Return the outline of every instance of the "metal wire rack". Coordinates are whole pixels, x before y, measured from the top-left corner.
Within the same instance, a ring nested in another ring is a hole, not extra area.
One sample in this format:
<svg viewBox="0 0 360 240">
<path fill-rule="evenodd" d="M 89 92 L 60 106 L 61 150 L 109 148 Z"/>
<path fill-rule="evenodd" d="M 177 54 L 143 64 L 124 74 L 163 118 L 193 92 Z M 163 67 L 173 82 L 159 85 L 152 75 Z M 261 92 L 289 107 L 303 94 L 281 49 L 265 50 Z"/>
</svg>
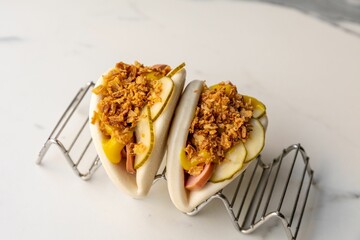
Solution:
<svg viewBox="0 0 360 240">
<path fill-rule="evenodd" d="M 84 87 L 79 90 L 55 126 L 53 130 L 39 153 L 36 163 L 41 164 L 44 157 L 47 152 L 52 145 L 56 145 L 61 151 L 65 157 L 67 161 L 76 174 L 84 180 L 90 179 L 93 174 L 96 170 L 101 164 L 99 157 L 96 154 L 88 170 L 88 171 L 83 172 L 79 166 L 85 155 L 89 150 L 92 142 L 92 138 L 87 139 L 86 145 L 82 150 L 79 157 L 75 160 L 74 156 L 71 154 L 77 152 L 75 151 L 79 149 L 74 149 L 74 147 L 78 141 L 89 121 L 87 114 L 82 120 L 82 124 L 73 136 L 72 142 L 66 146 L 63 142 L 61 138 L 64 134 L 64 131 L 69 124 L 70 126 L 70 121 L 74 119 L 74 115 L 86 96 L 89 95 L 90 91 L 94 86 L 94 82 L 89 82 Z"/>
<path fill-rule="evenodd" d="M 313 179 L 313 171 L 310 167 L 308 157 L 303 147 L 299 144 L 294 144 L 283 150 L 281 154 L 267 165 L 260 156 L 236 179 L 229 185 L 209 198 L 187 214 L 192 216 L 198 213 L 214 199 L 220 199 L 224 205 L 236 229 L 241 232 L 247 234 L 252 232 L 264 223 L 273 218 L 279 219 L 284 227 L 287 237 L 294 240 L 297 238 Z M 40 164 L 51 146 L 55 145 L 59 148 L 76 175 L 87 181 L 101 165 L 99 158 L 91 146 L 92 139 L 85 129 L 90 120 L 85 109 L 80 121 L 75 115 L 84 103 L 87 110 L 89 101 L 84 100 L 91 93 L 94 83 L 90 82 L 79 90 L 63 114 L 40 151 L 36 163 Z M 161 179 L 165 180 L 166 167 L 163 167 L 155 177 L 153 184 Z M 76 127 L 70 128 L 68 137 L 65 132 L 72 122 L 81 122 Z M 87 160 L 87 165 L 81 167 L 81 163 Z M 79 142 L 86 143 L 79 146 Z M 64 143 L 66 138 L 68 144 Z"/>
<path fill-rule="evenodd" d="M 189 215 L 195 215 L 211 201 L 214 199 L 220 199 L 225 206 L 231 218 L 235 228 L 242 233 L 250 233 L 269 219 L 274 218 L 280 219 L 285 229 L 288 239 L 295 239 L 297 238 L 308 197 L 313 177 L 313 170 L 311 170 L 309 163 L 309 158 L 300 144 L 294 144 L 283 150 L 282 154 L 274 160 L 268 165 L 263 162 L 260 155 L 233 183 L 233 187 L 227 187 L 212 196 L 193 210 Z M 295 168 L 303 168 L 298 172 L 294 171 Z M 297 160 L 300 154 L 302 161 Z"/>
</svg>

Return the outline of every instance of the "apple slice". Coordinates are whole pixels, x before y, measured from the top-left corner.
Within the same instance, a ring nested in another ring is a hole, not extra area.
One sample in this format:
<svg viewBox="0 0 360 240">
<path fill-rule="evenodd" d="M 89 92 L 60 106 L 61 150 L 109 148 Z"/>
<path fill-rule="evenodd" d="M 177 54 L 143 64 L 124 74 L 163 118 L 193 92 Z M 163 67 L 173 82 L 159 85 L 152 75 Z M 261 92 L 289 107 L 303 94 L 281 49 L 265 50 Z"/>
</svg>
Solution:
<svg viewBox="0 0 360 240">
<path fill-rule="evenodd" d="M 159 81 L 162 83 L 162 90 L 160 94 L 161 102 L 157 102 L 153 104 L 150 108 L 151 116 L 151 118 L 153 122 L 158 118 L 165 108 L 171 97 L 174 90 L 174 84 L 173 80 L 169 77 L 165 76 L 158 80 Z"/>
<path fill-rule="evenodd" d="M 261 102 L 255 98 L 253 97 L 243 95 L 245 102 L 247 102 L 251 101 L 251 105 L 253 106 L 253 117 L 258 119 L 264 115 L 266 111 L 266 106 Z"/>
<path fill-rule="evenodd" d="M 263 126 L 259 120 L 255 118 L 250 119 L 250 123 L 253 127 L 252 131 L 250 133 L 249 137 L 244 144 L 246 149 L 247 149 L 247 155 L 245 161 L 246 162 L 248 162 L 257 157 L 263 149 L 265 141 L 265 130 Z"/>
<path fill-rule="evenodd" d="M 241 170 L 243 163 L 246 158 L 247 154 L 247 151 L 242 141 L 234 146 L 226 153 L 224 161 L 218 165 L 216 167 L 212 176 L 209 181 L 215 183 L 221 182 L 232 178 L 237 172 Z"/>
<path fill-rule="evenodd" d="M 137 145 L 138 145 L 140 150 L 137 152 L 134 148 L 135 155 L 135 159 L 134 168 L 137 169 L 143 165 L 150 156 L 154 145 L 154 136 L 153 123 L 151 119 L 151 115 L 150 108 L 146 105 L 142 110 L 138 123 L 135 129 L 135 133 Z"/>
</svg>

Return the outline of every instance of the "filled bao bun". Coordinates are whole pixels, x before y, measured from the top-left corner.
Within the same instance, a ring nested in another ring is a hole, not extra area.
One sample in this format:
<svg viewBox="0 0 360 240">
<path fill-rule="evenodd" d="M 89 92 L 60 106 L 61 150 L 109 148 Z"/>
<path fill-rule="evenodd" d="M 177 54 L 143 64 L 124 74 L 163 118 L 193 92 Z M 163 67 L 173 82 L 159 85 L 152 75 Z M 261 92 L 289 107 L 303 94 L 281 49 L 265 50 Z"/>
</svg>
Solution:
<svg viewBox="0 0 360 240">
<path fill-rule="evenodd" d="M 176 110 L 174 116 L 168 139 L 167 164 L 167 173 L 166 171 L 169 193 L 172 201 L 179 210 L 183 212 L 190 212 L 201 203 L 217 192 L 225 187 L 245 170 L 250 162 L 250 160 L 242 163 L 242 168 L 229 179 L 217 182 L 207 182 L 201 189 L 195 190 L 189 190 L 185 188 L 186 174 L 181 163 L 180 156 L 186 145 L 190 127 L 204 86 L 204 82 L 196 80 L 188 84 L 182 95 Z M 267 118 L 266 112 L 259 120 L 264 130 L 267 126 Z"/>
<path fill-rule="evenodd" d="M 112 163 L 107 157 L 102 145 L 104 137 L 99 128 L 98 121 L 94 124 L 90 124 L 90 129 L 92 138 L 99 157 L 104 168 L 109 177 L 116 186 L 134 198 L 141 198 L 146 196 L 151 187 L 153 181 L 162 161 L 166 147 L 166 142 L 168 134 L 168 130 L 171 122 L 174 111 L 184 86 L 186 72 L 184 68 L 183 68 L 174 74 L 171 78 L 174 84 L 174 87 L 171 95 L 165 107 L 153 123 L 153 134 L 154 138 L 152 150 L 146 161 L 137 169 L 135 174 L 130 174 L 127 172 L 124 159 L 118 164 Z M 89 115 L 91 120 L 94 112 L 98 110 L 98 103 L 102 97 L 93 93 L 91 98 Z M 103 77 L 100 77 L 95 85 L 97 86 L 103 83 Z"/>
</svg>

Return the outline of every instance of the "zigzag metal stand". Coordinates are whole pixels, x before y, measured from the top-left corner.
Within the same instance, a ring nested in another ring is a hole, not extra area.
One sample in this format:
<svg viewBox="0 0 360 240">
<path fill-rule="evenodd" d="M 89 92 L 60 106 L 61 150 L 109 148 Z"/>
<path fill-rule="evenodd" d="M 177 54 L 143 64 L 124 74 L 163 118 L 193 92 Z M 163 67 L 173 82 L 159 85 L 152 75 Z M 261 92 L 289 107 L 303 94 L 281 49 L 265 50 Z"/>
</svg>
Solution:
<svg viewBox="0 0 360 240">
<path fill-rule="evenodd" d="M 192 212 L 186 213 L 191 216 L 195 215 L 205 207 L 210 202 L 215 199 L 220 199 L 223 203 L 236 229 L 245 234 L 250 233 L 260 226 L 268 220 L 274 218 L 280 219 L 282 224 L 289 239 L 295 240 L 297 238 L 313 178 L 313 171 L 310 167 L 309 162 L 309 158 L 300 144 L 296 144 L 288 147 L 275 159 L 269 164 L 265 164 L 262 160 L 260 156 L 230 185 L 212 196 L 195 208 Z M 91 89 L 95 86 L 93 82 L 89 82 L 82 88 L 77 93 L 63 114 L 40 151 L 36 164 L 41 164 L 48 150 L 52 145 L 56 145 L 61 151 L 75 173 L 78 176 L 84 180 L 90 179 L 94 173 L 101 165 L 99 157 L 95 154 L 91 161 L 88 169 L 84 172 L 80 170 L 79 165 L 91 148 L 90 147 L 92 141 L 91 136 L 82 149 L 77 149 L 80 155 L 75 162 L 72 154 L 80 136 L 83 132 L 89 122 L 89 117 L 85 118 L 79 130 L 75 132 L 71 142 L 67 148 L 60 140 L 64 130 L 71 120 L 73 120 L 73 116 L 86 95 L 91 93 Z M 166 180 L 165 174 L 166 167 L 155 176 L 154 183 L 162 179 Z"/>
</svg>

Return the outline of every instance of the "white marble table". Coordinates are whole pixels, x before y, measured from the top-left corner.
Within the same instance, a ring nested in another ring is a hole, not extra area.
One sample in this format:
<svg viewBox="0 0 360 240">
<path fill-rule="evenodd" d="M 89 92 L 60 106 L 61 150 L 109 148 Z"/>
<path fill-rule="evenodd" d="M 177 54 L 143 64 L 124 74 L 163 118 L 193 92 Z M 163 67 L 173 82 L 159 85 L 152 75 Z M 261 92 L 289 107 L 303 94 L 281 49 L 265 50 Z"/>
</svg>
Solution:
<svg viewBox="0 0 360 240">
<path fill-rule="evenodd" d="M 311 158 L 310 163 L 315 172 L 316 185 L 312 188 L 299 239 L 359 239 L 360 205 L 360 159 L 359 155 L 360 83 L 360 38 L 295 10 L 266 4 L 236 1 L 66 1 L 11 1 L 1 0 L 0 5 L 0 56 L 1 92 L 0 144 L 2 153 L 0 171 L 0 239 L 214 239 L 271 239 L 286 239 L 281 225 L 268 225 L 249 235 L 240 234 L 233 227 L 222 206 L 215 202 L 195 217 L 189 217 L 181 213 L 171 204 L 164 181 L 155 185 L 147 199 L 134 200 L 119 192 L 109 180 L 101 167 L 91 181 L 85 182 L 76 178 L 57 151 L 40 166 L 34 164 L 37 154 L 60 115 L 76 91 L 88 81 L 93 81 L 117 61 L 131 62 L 138 60 L 146 64 L 167 63 L 173 66 L 183 61 L 187 63 L 188 79 L 206 79 L 210 83 L 222 80 L 233 80 L 240 90 L 263 100 L 267 105 L 270 122 L 263 157 L 269 159 L 277 156 L 282 149 L 290 144 L 301 142 Z"/>
</svg>

